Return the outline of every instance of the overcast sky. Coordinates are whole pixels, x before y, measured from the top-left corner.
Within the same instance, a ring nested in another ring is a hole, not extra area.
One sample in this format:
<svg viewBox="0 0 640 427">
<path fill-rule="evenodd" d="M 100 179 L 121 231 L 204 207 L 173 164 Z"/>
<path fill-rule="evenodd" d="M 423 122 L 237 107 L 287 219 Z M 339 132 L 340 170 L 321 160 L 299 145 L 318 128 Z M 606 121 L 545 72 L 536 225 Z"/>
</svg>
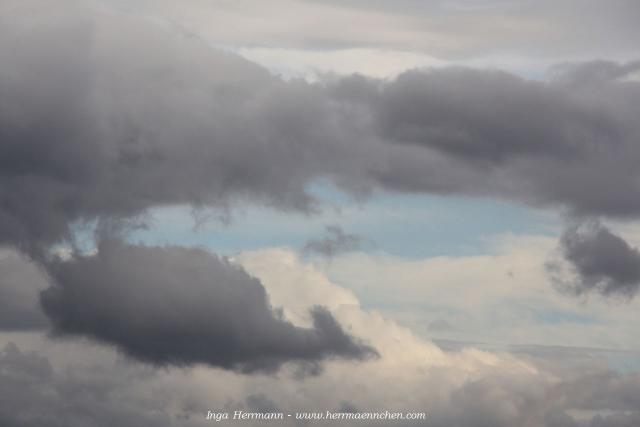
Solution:
<svg viewBox="0 0 640 427">
<path fill-rule="evenodd" d="M 637 323 L 640 300 L 640 33 L 638 1 L 457 0 L 343 1 L 283 0 L 261 1 L 68 0 L 55 5 L 41 0 L 6 0 L 0 3 L 0 424 L 8 426 L 206 426 L 206 411 L 394 411 L 427 413 L 427 419 L 397 425 L 475 427 L 630 427 L 640 424 L 640 338 Z M 279 425 L 306 425 L 288 418 Z"/>
</svg>

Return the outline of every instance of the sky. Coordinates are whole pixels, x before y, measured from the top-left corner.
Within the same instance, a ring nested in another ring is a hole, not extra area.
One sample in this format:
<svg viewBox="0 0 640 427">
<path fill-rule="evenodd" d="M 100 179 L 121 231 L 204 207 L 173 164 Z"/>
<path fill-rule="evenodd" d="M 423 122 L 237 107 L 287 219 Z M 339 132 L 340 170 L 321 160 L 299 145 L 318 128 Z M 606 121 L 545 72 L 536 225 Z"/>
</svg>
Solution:
<svg viewBox="0 0 640 427">
<path fill-rule="evenodd" d="M 630 0 L 398 0 L 184 0 L 69 0 L 52 5 L 42 0 L 5 0 L 0 5 L 0 420 L 1 426 L 134 426 L 199 427 L 209 425 L 385 425 L 375 420 L 312 421 L 296 419 L 295 413 L 425 412 L 425 419 L 388 421 L 390 425 L 446 427 L 630 427 L 640 425 L 640 333 L 637 328 L 640 282 L 640 87 L 639 4 Z M 207 419 L 207 413 L 284 413 L 281 421 Z"/>
</svg>

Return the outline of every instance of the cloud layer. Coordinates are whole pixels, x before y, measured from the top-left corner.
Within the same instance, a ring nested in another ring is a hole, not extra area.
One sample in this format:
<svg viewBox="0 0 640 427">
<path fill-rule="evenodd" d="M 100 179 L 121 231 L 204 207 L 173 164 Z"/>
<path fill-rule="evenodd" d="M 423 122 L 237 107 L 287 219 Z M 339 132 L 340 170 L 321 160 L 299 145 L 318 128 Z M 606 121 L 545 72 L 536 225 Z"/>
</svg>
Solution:
<svg viewBox="0 0 640 427">
<path fill-rule="evenodd" d="M 605 4 L 597 0 L 516 0 L 512 1 L 438 0 L 400 0 L 393 2 L 374 0 L 315 0 L 311 1 L 273 0 L 268 5 L 245 1 L 233 4 L 195 0 L 179 4 L 164 0 L 103 0 L 104 4 L 152 17 L 178 23 L 212 44 L 236 47 L 251 47 L 319 52 L 358 48 L 369 48 L 381 51 L 416 52 L 450 60 L 487 57 L 525 60 L 591 57 L 618 58 L 639 53 L 634 41 L 639 35 L 635 21 L 640 11 L 634 0 L 612 0 Z"/>
<path fill-rule="evenodd" d="M 314 211 L 317 202 L 307 191 L 308 184 L 326 178 L 347 192 L 359 196 L 378 188 L 407 192 L 472 195 L 505 198 L 540 206 L 560 207 L 577 214 L 635 217 L 639 214 L 637 175 L 640 91 L 635 75 L 639 64 L 593 63 L 563 68 L 552 82 L 529 81 L 504 72 L 455 68 L 408 72 L 389 82 L 353 76 L 315 84 L 281 80 L 255 64 L 178 33 L 172 28 L 124 15 L 71 8 L 36 25 L 30 14 L 13 13 L 2 27 L 0 57 L 7 65 L 0 76 L 3 105 L 0 114 L 2 153 L 0 241 L 35 251 L 72 235 L 72 225 L 96 219 L 139 216 L 149 208 L 180 203 L 224 209 L 248 199 L 283 209 Z M 20 40 L 20 52 L 10 48 Z"/>
<path fill-rule="evenodd" d="M 212 422 L 204 419 L 207 410 L 232 411 L 242 409 L 278 408 L 285 412 L 331 410 L 377 411 L 381 408 L 402 411 L 425 411 L 429 415 L 425 423 L 398 423 L 403 426 L 518 427 L 619 427 L 633 425 L 638 418 L 640 379 L 637 374 L 610 371 L 595 353 L 575 358 L 546 349 L 548 354 L 522 351 L 517 354 L 495 351 L 482 351 L 466 345 L 454 351 L 445 351 L 374 310 L 362 310 L 352 293 L 330 281 L 311 265 L 303 263 L 293 252 L 278 249 L 244 254 L 239 260 L 247 270 L 258 276 L 275 303 L 282 305 L 284 318 L 297 325 L 312 320 L 308 309 L 318 303 L 330 307 L 341 324 L 348 324 L 355 335 L 365 337 L 379 352 L 382 357 L 355 364 L 338 358 L 327 361 L 322 375 L 300 378 L 294 366 L 284 366 L 278 376 L 244 375 L 203 365 L 187 370 L 156 369 L 118 357 L 107 347 L 92 348 L 87 342 L 62 343 L 41 337 L 37 342 L 18 336 L 0 336 L 3 341 L 15 339 L 18 345 L 7 345 L 0 353 L 0 392 L 8 398 L 0 400 L 0 420 L 7 425 L 31 426 L 40 424 L 48 419 L 63 425 L 103 426 L 116 421 L 123 425 L 206 426 Z M 297 425 L 285 419 L 284 425 Z M 358 420 L 357 425 L 369 425 Z"/>
</svg>

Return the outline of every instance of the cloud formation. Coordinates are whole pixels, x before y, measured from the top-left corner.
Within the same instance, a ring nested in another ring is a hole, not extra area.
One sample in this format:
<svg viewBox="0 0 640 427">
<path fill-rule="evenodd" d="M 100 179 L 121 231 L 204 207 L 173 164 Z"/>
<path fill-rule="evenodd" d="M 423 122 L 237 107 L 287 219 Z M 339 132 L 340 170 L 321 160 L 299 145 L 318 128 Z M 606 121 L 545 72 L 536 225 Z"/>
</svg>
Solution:
<svg viewBox="0 0 640 427">
<path fill-rule="evenodd" d="M 257 271 L 269 294 L 283 306 L 286 319 L 299 312 L 308 314 L 308 308 L 318 303 L 335 308 L 335 317 L 343 324 L 350 324 L 355 335 L 365 337 L 379 350 L 381 357 L 366 363 L 351 363 L 337 359 L 328 361 L 322 375 L 299 379 L 294 366 L 285 366 L 278 376 L 255 376 L 201 366 L 186 370 L 155 369 L 115 357 L 111 348 L 98 347 L 98 355 L 85 356 L 97 351 L 85 341 L 69 343 L 54 342 L 34 343 L 24 339 L 0 352 L 0 391 L 9 397 L 0 401 L 0 419 L 7 425 L 30 426 L 49 418 L 63 425 L 103 426 L 114 420 L 123 425 L 203 426 L 211 424 L 203 418 L 206 411 L 214 408 L 232 412 L 236 409 L 298 411 L 317 411 L 321 408 L 336 411 L 376 411 L 382 408 L 401 411 L 426 411 L 428 415 L 425 423 L 397 423 L 402 426 L 519 427 L 617 427 L 633 425 L 638 416 L 638 397 L 640 393 L 640 378 L 637 373 L 614 372 L 604 367 L 602 357 L 588 350 L 580 357 L 564 355 L 551 348 L 509 354 L 505 351 L 483 351 L 468 345 L 452 351 L 445 351 L 374 310 L 364 310 L 355 303 L 343 303 L 351 292 L 329 281 L 312 266 L 301 262 L 294 253 L 272 250 L 249 254 L 242 260 L 248 271 Z M 300 299 L 295 296 L 298 288 L 305 291 Z M 294 421 L 285 420 L 283 425 L 296 425 Z M 358 421 L 361 426 L 376 425 Z M 578 354 L 586 349 L 573 349 Z"/>
<path fill-rule="evenodd" d="M 379 190 L 497 198 L 566 211 L 571 217 L 639 218 L 640 214 L 640 122 L 640 63 L 603 61 L 560 65 L 548 81 L 531 80 L 503 71 L 454 67 L 410 71 L 390 80 L 332 76 L 314 83 L 283 79 L 238 55 L 213 47 L 210 40 L 164 20 L 162 14 L 141 16 L 111 9 L 117 0 L 99 2 L 71 1 L 52 9 L 40 1 L 5 1 L 0 6 L 0 243 L 29 255 L 47 273 L 50 286 L 39 295 L 48 322 L 32 303 L 42 284 L 33 265 L 14 256 L 0 260 L 0 328 L 27 342 L 38 334 L 14 334 L 51 326 L 59 336 L 88 338 L 143 362 L 130 371 L 120 365 L 78 370 L 72 353 L 66 370 L 54 367 L 45 351 L 26 352 L 11 344 L 0 352 L 0 415 L 1 425 L 203 425 L 202 410 L 209 404 L 267 409 L 376 408 L 428 410 L 430 426 L 614 427 L 638 424 L 639 376 L 590 368 L 586 374 L 508 354 L 468 348 L 448 353 L 375 312 L 362 312 L 353 293 L 335 286 L 310 266 L 297 266 L 294 255 L 246 256 L 247 263 L 271 277 L 258 280 L 239 266 L 200 249 L 132 245 L 122 224 L 142 218 L 152 208 L 181 205 L 229 210 L 246 202 L 312 214 L 319 206 L 308 187 L 326 180 L 357 199 Z M 257 27 L 242 39 L 301 48 L 396 46 L 437 52 L 449 57 L 476 52 L 500 52 L 521 44 L 544 55 L 592 48 L 626 57 L 637 52 L 637 3 L 582 1 L 578 24 L 572 1 L 523 1 L 512 7 L 455 2 L 411 2 L 411 12 L 389 13 L 390 2 L 294 2 L 279 0 L 266 6 L 248 2 L 220 6 L 219 21 L 200 20 L 226 47 L 242 42 L 233 31 Z M 569 310 L 515 310 L 541 300 L 545 290 L 530 289 L 531 299 L 509 299 L 509 311 L 497 312 L 513 285 L 510 260 L 518 277 L 532 268 L 525 257 L 496 257 L 499 267 L 487 273 L 487 256 L 460 262 L 442 257 L 389 277 L 393 292 L 376 296 L 388 304 L 439 294 L 467 315 L 469 306 L 482 304 L 494 323 L 514 325 L 519 318 L 540 316 L 542 322 L 589 323 Z M 597 223 L 586 230 L 569 229 L 561 239 L 561 251 L 578 277 L 573 291 L 632 296 L 638 291 L 640 252 Z M 357 246 L 355 237 L 335 227 L 327 238 L 310 243 L 311 250 L 330 255 Z M 193 392 L 197 374 L 181 385 L 162 382 L 179 370 L 147 370 L 151 366 L 191 366 L 207 384 Z M 85 243 L 79 229 L 97 224 L 96 252 L 74 250 Z M 197 2 L 153 2 L 153 7 L 197 11 L 183 16 L 187 21 L 198 14 Z M 293 373 L 289 379 L 238 374 L 280 370 Z M 154 394 L 136 382 L 142 378 L 159 380 Z M 295 373 L 316 373 L 322 360 L 327 371 L 309 380 Z M 357 270 L 360 283 L 382 270 Z M 468 286 L 484 276 L 494 287 Z M 309 36 L 291 38 L 291 24 Z M 559 23 L 571 17 L 571 31 L 563 31 Z M 453 266 L 462 273 L 447 283 Z M 72 248 L 68 255 L 58 255 L 61 245 Z M 469 9 L 483 18 L 471 23 Z M 552 323 L 538 333 L 560 330 Z M 375 279 L 364 285 L 375 295 Z M 143 10 L 146 0 L 128 3 Z M 635 337 L 630 327 L 619 336 Z"/>
<path fill-rule="evenodd" d="M 271 308 L 263 285 L 239 267 L 199 249 L 135 246 L 112 240 L 100 242 L 96 255 L 75 255 L 68 259 L 58 259 L 48 262 L 47 271 L 53 284 L 41 294 L 42 305 L 53 324 L 54 334 L 86 337 L 115 346 L 131 357 L 154 364 L 184 366 L 198 363 L 246 372 L 272 372 L 288 361 L 315 363 L 327 358 L 336 357 L 358 360 L 376 356 L 375 349 L 358 342 L 346 333 L 326 309 L 319 307 L 311 308 L 312 328 L 299 328 L 285 320 Z"/>
<path fill-rule="evenodd" d="M 371 48 L 381 51 L 416 52 L 451 60 L 487 58 L 511 62 L 515 59 L 548 61 L 557 58 L 602 57 L 607 58 L 627 57 L 638 53 L 637 45 L 632 41 L 640 37 L 635 21 L 640 11 L 634 0 L 612 0 L 605 3 L 598 0 L 515 0 L 508 1 L 442 0 L 401 0 L 391 2 L 375 0 L 315 0 L 311 1 L 271 0 L 268 5 L 244 2 L 231 5 L 221 1 L 207 2 L 196 0 L 180 3 L 163 0 L 103 0 L 104 5 L 123 5 L 125 10 L 178 22 L 214 45 L 290 50 L 294 49 L 320 52 L 359 48 Z"/>
<path fill-rule="evenodd" d="M 575 279 L 563 279 L 559 273 L 561 266 L 556 262 L 550 262 L 547 267 L 554 281 L 559 288 L 578 295 L 596 292 L 605 296 L 614 295 L 632 298 L 640 288 L 640 251 L 636 248 L 631 247 L 627 242 L 603 225 L 596 221 L 587 221 L 569 227 L 562 235 L 560 241 L 560 249 L 564 258 L 574 270 L 576 275 Z"/>
<path fill-rule="evenodd" d="M 165 406 L 169 403 L 159 392 L 152 396 L 147 391 L 136 390 L 135 382 L 143 382 L 148 386 L 148 373 L 128 368 L 122 364 L 116 369 L 103 366 L 91 369 L 76 363 L 73 369 L 55 369 L 47 355 L 39 351 L 25 351 L 10 341 L 0 352 L 0 422 L 7 427 L 34 427 L 44 424 L 54 427 L 105 427 L 116 423 L 120 425 L 153 425 L 165 427 L 179 425 L 173 422 L 169 414 L 171 410 Z M 183 421 L 181 425 L 193 425 Z"/>
<path fill-rule="evenodd" d="M 342 253 L 361 249 L 365 243 L 365 239 L 359 235 L 345 232 L 339 225 L 329 225 L 325 227 L 326 232 L 326 236 L 322 238 L 311 239 L 303 246 L 303 252 L 315 254 L 330 258 Z"/>
<path fill-rule="evenodd" d="M 13 250 L 0 248 L 0 331 L 24 331 L 41 330 L 49 327 L 49 322 L 39 306 L 38 296 L 40 291 L 47 287 L 47 283 L 38 267 Z"/>
<path fill-rule="evenodd" d="M 10 342 L 0 350 L 0 422 L 7 427 L 35 427 L 45 423 L 53 427 L 99 427 L 113 425 L 155 425 L 165 427 L 204 427 L 211 424 L 204 416 L 212 406 L 232 414 L 234 410 L 295 412 L 301 410 L 283 390 L 283 384 L 295 390 L 297 384 L 289 379 L 233 376 L 221 371 L 197 372 L 205 377 L 207 384 L 194 376 L 172 374 L 164 370 L 142 370 L 139 366 L 101 361 L 89 366 L 79 363 L 73 365 L 61 363 L 43 351 L 30 351 Z M 418 394 L 415 398 L 391 402 L 418 405 L 420 410 L 427 408 L 427 421 L 396 423 L 401 426 L 522 427 L 630 427 L 638 420 L 637 397 L 640 391 L 640 378 L 635 374 L 620 374 L 609 371 L 599 371 L 549 380 L 547 371 L 539 371 L 537 376 L 514 372 L 473 372 L 464 383 L 452 384 L 456 377 L 453 372 L 433 366 L 430 375 L 416 375 L 406 385 Z M 342 373 L 342 384 L 337 377 L 330 380 L 304 383 L 305 391 L 332 411 L 375 411 L 381 402 L 390 403 L 380 381 L 394 382 L 393 372 L 358 371 Z M 335 397 L 330 392 L 338 384 L 351 390 L 361 390 L 345 400 L 342 393 Z M 346 426 L 373 426 L 379 424 L 362 421 L 341 423 Z M 437 384 L 441 389 L 440 396 L 423 390 Z M 259 422 L 246 421 L 244 425 L 259 426 Z M 283 426 L 297 425 L 292 421 L 285 420 Z M 504 361 L 493 361 L 503 367 L 509 367 Z M 316 410 L 306 401 L 305 410 Z M 225 384 L 225 391 L 218 391 L 220 382 Z M 415 372 L 416 366 L 411 366 L 408 371 Z M 582 411 L 584 416 L 574 416 Z M 68 362 L 75 361 L 73 355 Z"/>
<path fill-rule="evenodd" d="M 588 63 L 575 67 L 550 82 L 528 81 L 503 72 L 453 68 L 405 73 L 383 87 L 375 109 L 379 132 L 394 146 L 386 169 L 374 173 L 380 184 L 395 190 L 487 196 L 509 199 L 539 206 L 566 208 L 570 213 L 615 216 L 638 216 L 639 206 L 630 194 L 639 191 L 628 177 L 632 170 L 631 162 L 638 158 L 638 149 L 634 139 L 638 129 L 632 118 L 638 111 L 639 84 L 605 76 L 586 82 L 581 76 L 601 67 L 601 63 Z M 626 76 L 633 72 L 624 66 L 609 64 Z M 606 170 L 607 174 L 597 174 L 596 170 Z"/>
<path fill-rule="evenodd" d="M 411 71 L 389 81 L 352 76 L 314 83 L 281 79 L 257 65 L 169 26 L 77 2 L 60 8 L 43 21 L 33 17 L 33 3 L 3 10 L 0 32 L 0 62 L 6 65 L 0 74 L 0 242 L 21 249 L 46 265 L 56 284 L 43 294 L 44 307 L 60 332 L 84 334 L 113 343 L 137 357 L 157 363 L 205 363 L 248 370 L 277 366 L 287 358 L 315 360 L 333 354 L 359 357 L 368 351 L 351 341 L 323 310 L 314 311 L 315 328 L 304 333 L 270 316 L 263 294 L 254 301 L 268 326 L 271 343 L 256 338 L 257 358 L 244 346 L 232 347 L 238 356 L 204 352 L 197 342 L 163 352 L 155 330 L 143 321 L 140 331 L 118 322 L 119 305 L 101 307 L 78 283 L 100 284 L 95 293 L 129 302 L 132 319 L 160 320 L 161 303 L 139 311 L 143 303 L 126 295 L 149 286 L 120 254 L 132 251 L 144 260 L 159 256 L 169 264 L 185 265 L 183 250 L 103 245 L 96 256 L 74 256 L 70 261 L 48 260 L 55 243 L 74 241 L 76 228 L 95 222 L 108 223 L 136 218 L 155 207 L 186 204 L 227 209 L 248 200 L 281 209 L 313 212 L 319 203 L 308 191 L 309 185 L 324 178 L 351 195 L 361 197 L 377 189 L 504 198 L 537 206 L 561 208 L 572 214 L 634 218 L 640 215 L 640 188 L 638 184 L 640 89 L 637 63 L 596 62 L 566 67 L 551 82 L 530 81 L 505 72 L 456 68 Z M 182 304 L 180 310 L 199 313 L 201 301 L 165 286 L 161 290 Z M 105 326 L 81 308 L 83 302 L 74 298 L 88 299 L 107 322 Z M 245 282 L 212 261 L 212 275 L 222 274 L 224 280 Z M 166 330 L 184 331 L 183 320 L 175 317 Z M 261 324 L 255 319 L 235 320 L 249 330 Z M 221 284 L 212 300 L 223 300 L 228 285 Z M 118 327 L 140 335 L 112 334 Z M 312 342 L 307 354 L 300 340 Z M 192 278 L 183 268 L 184 284 Z"/>
<path fill-rule="evenodd" d="M 278 79 L 266 70 L 231 53 L 222 52 L 172 29 L 128 16 L 70 8 L 31 29 L 30 14 L 12 13 L 1 29 L 0 59 L 8 65 L 0 76 L 4 107 L 0 111 L 2 157 L 0 241 L 33 250 L 72 236 L 72 225 L 99 218 L 131 217 L 157 206 L 184 204 L 225 208 L 249 199 L 282 209 L 313 211 L 317 204 L 306 188 L 317 179 L 327 179 L 351 194 L 362 195 L 376 188 L 408 192 L 473 195 L 505 198 L 540 206 L 562 207 L 576 213 L 636 217 L 640 212 L 635 166 L 640 154 L 637 146 L 640 85 L 633 77 L 638 64 L 589 63 L 574 67 L 549 82 L 529 81 L 504 72 L 456 68 L 408 72 L 389 82 L 352 77 L 314 84 Z M 10 49 L 14 40 L 20 40 L 21 51 Z"/>
</svg>

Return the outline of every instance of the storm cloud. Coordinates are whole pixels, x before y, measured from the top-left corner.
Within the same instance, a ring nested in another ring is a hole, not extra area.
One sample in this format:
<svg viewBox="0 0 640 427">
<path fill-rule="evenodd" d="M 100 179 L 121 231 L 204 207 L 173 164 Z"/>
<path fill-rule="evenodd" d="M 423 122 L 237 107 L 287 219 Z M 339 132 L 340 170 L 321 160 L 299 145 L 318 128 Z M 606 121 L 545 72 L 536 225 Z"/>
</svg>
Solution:
<svg viewBox="0 0 640 427">
<path fill-rule="evenodd" d="M 638 83 L 604 78 L 585 84 L 577 77 L 602 64 L 583 64 L 548 82 L 527 81 L 503 72 L 453 68 L 423 72 L 407 72 L 384 88 L 376 110 L 380 132 L 400 151 L 391 155 L 389 169 L 375 174 L 381 184 L 398 190 L 486 196 L 511 199 L 536 206 L 561 207 L 573 213 L 614 216 L 635 216 L 639 213 L 637 199 L 631 196 L 639 190 L 629 178 L 639 153 L 636 141 L 638 130 L 633 118 L 638 112 L 640 95 Z M 413 156 L 400 158 L 401 151 L 410 151 Z M 628 68 L 624 76 L 633 73 Z"/>
<path fill-rule="evenodd" d="M 321 115 L 323 104 L 315 90 L 304 84 L 288 86 L 271 76 L 267 71 L 236 56 L 219 51 L 167 29 L 127 17 L 88 13 L 82 9 L 66 8 L 43 23 L 33 22 L 28 14 L 5 14 L 1 32 L 0 57 L 5 66 L 0 75 L 0 90 L 3 100 L 0 116 L 1 176 L 0 240 L 34 252 L 63 239 L 72 239 L 71 225 L 96 218 L 125 218 L 140 214 L 150 207 L 171 204 L 213 205 L 220 207 L 248 198 L 288 209 L 310 210 L 311 202 L 303 188 L 310 175 L 319 171 L 303 159 L 328 160 L 323 153 L 332 138 Z M 12 49 L 16 42 L 21 50 Z"/>
<path fill-rule="evenodd" d="M 558 286 L 562 289 L 579 295 L 591 292 L 596 292 L 606 296 L 611 295 L 630 297 L 634 296 L 640 287 L 640 251 L 636 248 L 631 247 L 627 242 L 603 225 L 596 221 L 587 221 L 569 227 L 562 235 L 560 241 L 560 247 L 563 257 L 573 268 L 577 276 L 575 280 L 562 279 L 556 274 L 559 264 L 552 262 L 547 267 Z"/>
<path fill-rule="evenodd" d="M 358 198 L 377 188 L 406 192 L 468 195 L 504 198 L 544 207 L 556 207 L 582 214 L 635 217 L 640 214 L 637 179 L 640 85 L 634 77 L 639 65 L 596 62 L 562 68 L 551 82 L 530 81 L 505 72 L 456 68 L 407 72 L 394 80 L 383 81 L 354 76 L 316 83 L 279 79 L 262 67 L 163 25 L 116 13 L 68 7 L 42 22 L 19 10 L 4 15 L 0 45 L 2 107 L 0 111 L 1 180 L 0 241 L 33 251 L 73 237 L 73 225 L 99 218 L 125 218 L 138 215 L 153 207 L 180 204 L 229 208 L 248 200 L 287 210 L 314 212 L 319 204 L 308 191 L 309 184 L 324 178 Z"/>
<path fill-rule="evenodd" d="M 258 65 L 176 32 L 173 28 L 105 12 L 89 13 L 79 7 L 35 27 L 29 16 L 8 14 L 1 31 L 0 59 L 6 64 L 0 78 L 3 107 L 0 111 L 2 159 L 0 240 L 25 248 L 69 238 L 72 223 L 103 217 L 130 217 L 153 207 L 176 203 L 225 207 L 249 199 L 280 208 L 311 212 L 317 204 L 306 188 L 317 179 L 328 179 L 352 194 L 363 194 L 378 186 L 399 191 L 475 195 L 508 198 L 537 205 L 563 207 L 575 212 L 616 216 L 637 216 L 640 211 L 635 165 L 640 154 L 637 144 L 640 84 L 631 78 L 638 64 L 609 64 L 604 74 L 602 62 L 571 67 L 551 82 L 528 81 L 504 72 L 454 68 L 408 72 L 389 82 L 352 77 L 320 84 L 282 80 Z M 10 48 L 19 40 L 20 52 Z"/>
<path fill-rule="evenodd" d="M 312 308 L 313 329 L 297 328 L 270 307 L 266 291 L 260 282 L 240 268 L 203 250 L 174 247 L 153 247 L 129 245 L 113 240 L 100 242 L 96 255 L 75 255 L 68 259 L 53 259 L 46 268 L 54 284 L 41 294 L 43 308 L 52 321 L 55 334 L 86 337 L 113 345 L 129 356 L 158 365 L 189 365 L 197 363 L 247 372 L 276 370 L 287 361 L 316 362 L 333 357 L 360 360 L 377 355 L 375 350 L 347 335 L 328 311 L 320 307 Z"/>
</svg>

